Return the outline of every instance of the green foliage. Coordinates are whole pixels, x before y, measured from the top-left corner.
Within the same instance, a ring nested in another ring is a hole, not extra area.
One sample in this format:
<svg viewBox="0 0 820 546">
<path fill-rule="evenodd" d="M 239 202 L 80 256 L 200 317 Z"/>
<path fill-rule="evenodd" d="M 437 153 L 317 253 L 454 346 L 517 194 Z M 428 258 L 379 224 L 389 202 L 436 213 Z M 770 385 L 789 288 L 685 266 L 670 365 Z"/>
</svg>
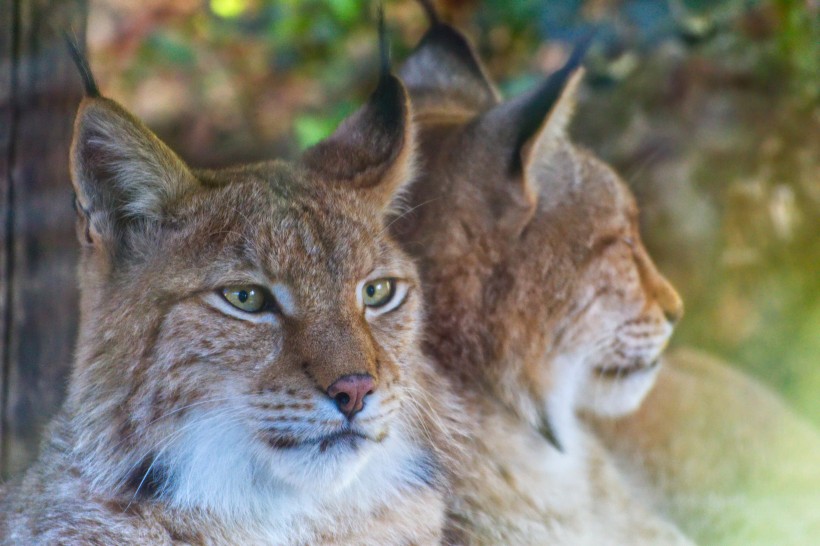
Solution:
<svg viewBox="0 0 820 546">
<path fill-rule="evenodd" d="M 344 118 L 354 111 L 355 105 L 350 102 L 342 102 L 334 108 L 330 114 L 302 114 L 295 118 L 294 125 L 294 131 L 297 142 L 300 149 L 304 149 L 316 143 L 330 135 Z"/>
<path fill-rule="evenodd" d="M 709 349 L 773 384 L 820 424 L 817 364 L 820 298 L 820 241 L 817 237 L 820 214 L 820 136 L 816 131 L 820 90 L 820 18 L 815 2 L 798 0 L 484 0 L 459 13 L 505 96 L 514 96 L 534 86 L 578 38 L 592 28 L 598 32 L 587 62 L 588 84 L 573 127 L 576 138 L 615 165 L 634 186 L 644 213 L 644 237 L 655 258 L 683 293 L 688 310 L 675 341 Z M 111 62 L 118 80 L 111 85 L 195 164 L 217 165 L 298 152 L 328 135 L 367 95 L 376 81 L 375 3 L 358 0 L 209 0 L 207 11 L 194 1 L 188 11 L 160 11 L 131 45 L 124 35 L 98 54 Z M 425 29 L 424 15 L 414 0 L 388 0 L 385 7 L 392 48 L 398 63 Z M 160 120 L 149 115 L 164 100 Z M 111 3 L 107 14 L 123 8 L 121 3 Z M 124 19 L 143 20 L 131 9 Z M 440 1 L 440 5 L 467 5 L 471 3 Z"/>
<path fill-rule="evenodd" d="M 779 49 L 793 73 L 795 89 L 808 103 L 816 105 L 820 98 L 820 17 L 815 7 L 815 14 L 811 13 L 806 1 L 796 0 L 777 0 L 776 5 L 779 12 L 781 28 L 777 35 Z"/>
<path fill-rule="evenodd" d="M 177 35 L 162 33 L 152 33 L 143 46 L 148 62 L 155 62 L 160 60 L 165 64 L 169 64 L 174 68 L 187 68 L 194 64 L 196 58 L 196 54 L 190 42 Z"/>
<path fill-rule="evenodd" d="M 240 16 L 248 10 L 249 6 L 249 2 L 246 0 L 210 0 L 210 9 L 217 15 L 224 18 L 234 18 Z"/>
</svg>

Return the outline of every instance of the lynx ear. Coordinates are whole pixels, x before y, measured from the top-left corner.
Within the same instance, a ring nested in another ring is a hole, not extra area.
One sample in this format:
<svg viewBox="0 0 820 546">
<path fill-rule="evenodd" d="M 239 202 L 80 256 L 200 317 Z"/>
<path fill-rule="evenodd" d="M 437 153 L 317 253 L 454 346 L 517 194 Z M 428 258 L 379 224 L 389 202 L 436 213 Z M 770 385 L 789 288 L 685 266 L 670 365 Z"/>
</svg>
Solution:
<svg viewBox="0 0 820 546">
<path fill-rule="evenodd" d="M 533 144 L 565 133 L 573 112 L 578 86 L 583 73 L 580 67 L 592 38 L 591 34 L 585 37 L 574 49 L 566 63 L 530 92 L 499 106 L 488 114 L 482 122 L 494 125 L 493 131 L 506 141 L 507 159 L 511 173 L 520 173 L 534 150 Z"/>
<path fill-rule="evenodd" d="M 491 155 L 495 158 L 492 166 L 499 170 L 491 177 L 485 177 L 490 187 L 486 189 L 498 207 L 499 226 L 505 226 L 513 234 L 519 233 L 529 221 L 537 203 L 538 191 L 529 167 L 560 136 L 564 135 L 571 117 L 577 89 L 583 73 L 579 66 L 589 43 L 588 39 L 577 47 L 565 65 L 550 76 L 534 90 L 513 100 L 499 105 L 482 115 L 469 129 L 472 146 L 477 149 L 472 154 Z"/>
<path fill-rule="evenodd" d="M 196 180 L 181 160 L 139 121 L 112 100 L 98 97 L 87 97 L 82 101 L 75 123 L 71 154 L 71 175 L 76 197 L 76 204 L 81 222 L 85 222 L 82 242 L 99 244 L 112 243 L 130 223 L 139 220 L 156 220 L 161 218 L 166 207 L 197 184 Z"/>
<path fill-rule="evenodd" d="M 541 158 L 549 157 L 554 146 L 559 140 L 565 137 L 574 112 L 577 99 L 578 89 L 585 73 L 584 67 L 574 69 L 559 96 L 546 118 L 534 135 L 525 142 L 520 151 L 520 158 L 525 178 L 530 178 L 530 168 Z"/>
<path fill-rule="evenodd" d="M 383 19 L 380 19 L 381 75 L 377 87 L 363 106 L 344 121 L 331 136 L 306 151 L 302 158 L 302 164 L 321 178 L 346 184 L 359 190 L 383 209 L 389 208 L 395 196 L 412 177 L 414 157 L 414 138 L 410 102 L 402 83 L 390 72 L 386 41 L 383 28 Z"/>
<path fill-rule="evenodd" d="M 440 22 L 431 3 L 424 0 L 420 0 L 431 22 L 431 26 L 418 45 L 402 66 L 399 75 L 407 87 L 413 101 L 415 111 L 440 110 L 456 108 L 476 112 L 485 111 L 499 102 L 499 94 L 487 75 L 485 68 L 466 37 L 459 31 L 447 24 Z"/>
<path fill-rule="evenodd" d="M 75 193 L 75 207 L 78 213 L 80 241 L 86 245 L 109 246 L 116 242 L 126 225 L 138 220 L 155 220 L 160 218 L 166 206 L 198 183 L 182 161 L 145 126 L 115 102 L 101 96 L 87 60 L 76 39 L 65 31 L 64 38 L 70 54 L 83 81 L 86 96 L 81 103 L 75 122 L 70 155 L 70 170 Z"/>
</svg>

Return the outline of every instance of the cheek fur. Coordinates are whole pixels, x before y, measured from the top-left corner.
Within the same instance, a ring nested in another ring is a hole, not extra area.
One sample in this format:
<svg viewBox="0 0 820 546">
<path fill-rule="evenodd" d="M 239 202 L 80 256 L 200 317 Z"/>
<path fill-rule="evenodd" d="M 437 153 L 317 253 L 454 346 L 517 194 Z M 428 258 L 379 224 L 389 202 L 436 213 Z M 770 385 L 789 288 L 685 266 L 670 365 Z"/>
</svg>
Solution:
<svg viewBox="0 0 820 546">
<path fill-rule="evenodd" d="M 170 311 L 161 326 L 152 355 L 153 359 L 142 384 L 136 390 L 143 402 L 135 405 L 149 405 L 150 410 L 146 416 L 150 421 L 161 420 L 163 415 L 173 413 L 176 418 L 183 418 L 189 407 L 217 407 L 247 388 L 261 369 L 274 366 L 281 351 L 281 337 L 269 331 L 269 325 L 240 322 L 234 319 L 221 317 L 199 305 L 182 303 Z"/>
</svg>

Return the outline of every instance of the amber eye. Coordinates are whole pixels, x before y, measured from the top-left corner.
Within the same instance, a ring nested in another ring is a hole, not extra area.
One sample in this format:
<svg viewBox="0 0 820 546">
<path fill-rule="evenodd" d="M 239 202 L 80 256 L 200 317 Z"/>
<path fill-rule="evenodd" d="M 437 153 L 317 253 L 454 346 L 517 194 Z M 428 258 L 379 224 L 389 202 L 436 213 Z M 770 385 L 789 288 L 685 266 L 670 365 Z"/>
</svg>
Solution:
<svg viewBox="0 0 820 546">
<path fill-rule="evenodd" d="M 377 308 L 386 305 L 393 297 L 395 293 L 395 280 L 391 279 L 377 279 L 364 284 L 362 290 L 362 296 L 364 305 L 368 307 Z"/>
<path fill-rule="evenodd" d="M 222 295 L 229 303 L 238 309 L 248 313 L 257 313 L 266 307 L 266 297 L 263 291 L 260 287 L 252 285 L 237 285 L 235 286 L 229 286 L 222 289 Z"/>
</svg>

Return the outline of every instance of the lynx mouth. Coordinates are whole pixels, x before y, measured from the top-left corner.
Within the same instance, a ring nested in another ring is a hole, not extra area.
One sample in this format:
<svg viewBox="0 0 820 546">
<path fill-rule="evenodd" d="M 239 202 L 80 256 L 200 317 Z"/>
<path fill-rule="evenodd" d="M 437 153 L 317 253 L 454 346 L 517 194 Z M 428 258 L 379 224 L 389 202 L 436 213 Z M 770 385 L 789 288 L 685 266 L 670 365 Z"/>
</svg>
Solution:
<svg viewBox="0 0 820 546">
<path fill-rule="evenodd" d="M 320 452 L 324 452 L 333 447 L 345 447 L 354 449 L 361 445 L 364 441 L 373 441 L 373 439 L 363 433 L 349 429 L 346 429 L 318 437 L 303 440 L 295 438 L 291 436 L 284 436 L 272 435 L 267 438 L 268 445 L 275 449 L 293 449 L 308 446 L 318 446 Z"/>
<path fill-rule="evenodd" d="M 659 359 L 655 359 L 648 363 L 642 360 L 634 360 L 631 364 L 620 366 L 600 366 L 595 368 L 596 374 L 600 377 L 611 380 L 618 380 L 651 370 L 657 367 L 659 363 Z"/>
</svg>

